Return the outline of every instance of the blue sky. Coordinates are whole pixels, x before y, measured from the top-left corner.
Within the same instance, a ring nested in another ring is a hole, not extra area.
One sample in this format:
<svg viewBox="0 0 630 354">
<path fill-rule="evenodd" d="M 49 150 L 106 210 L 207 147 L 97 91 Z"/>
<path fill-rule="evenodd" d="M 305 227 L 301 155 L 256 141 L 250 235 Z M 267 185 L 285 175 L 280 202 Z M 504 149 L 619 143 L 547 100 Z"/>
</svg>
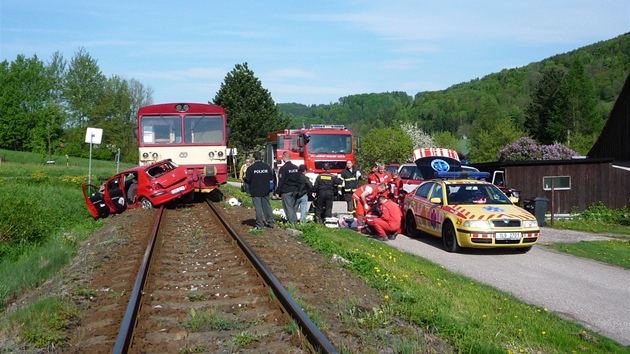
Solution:
<svg viewBox="0 0 630 354">
<path fill-rule="evenodd" d="M 110 0 L 104 1 L 68 0 L 64 1 L 0 0 L 0 60 L 13 61 L 20 54 L 30 58 L 34 55 L 48 64 L 53 53 L 59 51 L 68 62 L 81 46 L 95 60 L 105 76 L 117 75 L 129 79 L 133 78 L 152 88 L 154 103 L 182 101 L 205 102 L 212 100 L 226 76 L 235 66 L 246 62 L 277 103 L 329 104 L 344 96 L 363 93 L 403 91 L 411 95 L 424 91 L 439 90 L 505 69 L 519 67 L 596 42 L 613 38 L 630 31 L 630 2 L 626 0 L 430 1 L 411 0 L 371 1 L 221 1 L 203 0 L 159 1 Z"/>
</svg>

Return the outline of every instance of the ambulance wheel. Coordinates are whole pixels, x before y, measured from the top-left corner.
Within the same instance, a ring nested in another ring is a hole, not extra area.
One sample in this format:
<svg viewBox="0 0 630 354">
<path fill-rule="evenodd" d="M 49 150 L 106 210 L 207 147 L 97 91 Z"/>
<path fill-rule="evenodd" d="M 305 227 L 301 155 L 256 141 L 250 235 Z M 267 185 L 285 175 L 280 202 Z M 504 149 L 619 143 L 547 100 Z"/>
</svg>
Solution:
<svg viewBox="0 0 630 354">
<path fill-rule="evenodd" d="M 459 252 L 460 248 L 458 244 L 457 237 L 452 223 L 448 222 L 444 226 L 442 238 L 444 247 L 447 252 L 455 253 Z"/>
</svg>

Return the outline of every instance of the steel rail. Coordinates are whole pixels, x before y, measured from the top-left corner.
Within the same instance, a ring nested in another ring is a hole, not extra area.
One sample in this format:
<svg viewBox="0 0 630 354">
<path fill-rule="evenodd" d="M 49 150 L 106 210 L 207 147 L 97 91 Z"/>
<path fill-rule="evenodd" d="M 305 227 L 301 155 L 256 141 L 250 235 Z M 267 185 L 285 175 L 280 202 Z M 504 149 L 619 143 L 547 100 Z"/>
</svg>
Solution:
<svg viewBox="0 0 630 354">
<path fill-rule="evenodd" d="M 338 353 L 330 342 L 306 314 L 273 274 L 266 266 L 262 260 L 260 260 L 249 246 L 227 222 L 220 211 L 209 201 L 205 201 L 218 217 L 221 222 L 264 279 L 267 284 L 273 289 L 274 293 L 287 313 L 296 321 L 312 346 L 320 353 Z"/>
<path fill-rule="evenodd" d="M 157 237 L 158 232 L 164 209 L 163 205 L 159 210 L 153 227 L 151 236 L 141 264 L 140 269 L 136 278 L 124 318 L 113 351 L 114 354 L 123 353 L 127 353 L 130 347 L 133 334 L 133 328 L 135 324 L 143 290 Z"/>
</svg>

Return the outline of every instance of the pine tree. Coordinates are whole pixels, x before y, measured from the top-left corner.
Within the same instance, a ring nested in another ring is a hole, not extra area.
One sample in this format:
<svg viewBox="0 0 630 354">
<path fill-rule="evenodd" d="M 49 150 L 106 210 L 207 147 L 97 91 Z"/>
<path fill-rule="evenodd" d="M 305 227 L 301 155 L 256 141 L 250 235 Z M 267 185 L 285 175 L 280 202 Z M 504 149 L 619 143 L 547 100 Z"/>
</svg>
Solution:
<svg viewBox="0 0 630 354">
<path fill-rule="evenodd" d="M 557 138 L 552 134 L 553 130 L 548 130 L 548 124 L 554 125 L 555 123 L 551 117 L 557 100 L 564 75 L 564 70 L 555 66 L 544 69 L 542 78 L 538 82 L 535 87 L 531 97 L 531 101 L 525 112 L 526 120 L 526 129 L 533 138 L 544 144 L 551 144 Z"/>
</svg>

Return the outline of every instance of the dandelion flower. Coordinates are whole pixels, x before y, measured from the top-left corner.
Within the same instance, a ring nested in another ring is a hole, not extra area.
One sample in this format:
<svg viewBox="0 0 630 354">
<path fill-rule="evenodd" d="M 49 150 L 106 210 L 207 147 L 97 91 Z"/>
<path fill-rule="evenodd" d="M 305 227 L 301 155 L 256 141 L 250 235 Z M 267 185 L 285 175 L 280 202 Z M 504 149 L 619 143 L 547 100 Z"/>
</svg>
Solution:
<svg viewBox="0 0 630 354">
<path fill-rule="evenodd" d="M 387 295 L 384 296 L 385 299 L 389 299 L 389 296 Z"/>
<path fill-rule="evenodd" d="M 541 331 L 542 335 L 546 335 L 546 331 L 542 331 L 542 333 Z"/>
<path fill-rule="evenodd" d="M 487 318 L 487 315 L 485 314 L 482 315 L 483 318 Z"/>
</svg>

